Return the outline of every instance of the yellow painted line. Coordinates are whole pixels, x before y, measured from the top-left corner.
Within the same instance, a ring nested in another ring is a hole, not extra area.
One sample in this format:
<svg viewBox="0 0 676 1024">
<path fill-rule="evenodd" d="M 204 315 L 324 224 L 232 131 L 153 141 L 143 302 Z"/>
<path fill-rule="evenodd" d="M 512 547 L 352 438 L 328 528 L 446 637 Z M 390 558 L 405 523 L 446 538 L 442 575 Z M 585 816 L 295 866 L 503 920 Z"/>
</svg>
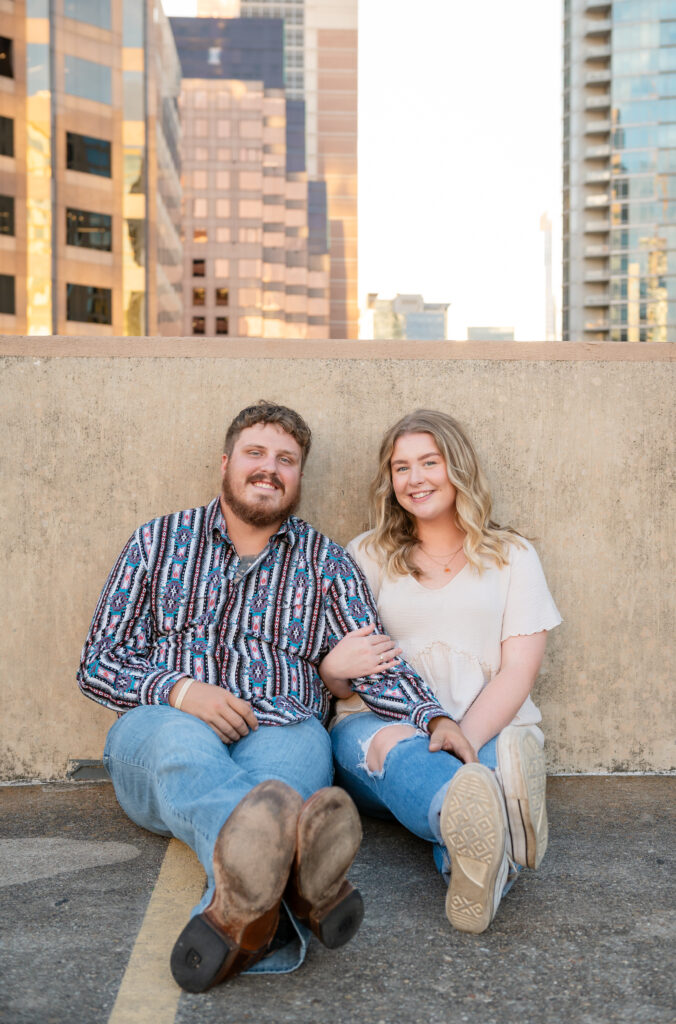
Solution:
<svg viewBox="0 0 676 1024">
<path fill-rule="evenodd" d="M 193 851 L 178 840 L 172 838 L 169 844 L 110 1017 L 108 1024 L 173 1024 L 181 992 L 170 973 L 169 960 L 173 944 L 187 921 L 192 908 L 202 896 L 205 876 L 203 868 Z"/>
</svg>

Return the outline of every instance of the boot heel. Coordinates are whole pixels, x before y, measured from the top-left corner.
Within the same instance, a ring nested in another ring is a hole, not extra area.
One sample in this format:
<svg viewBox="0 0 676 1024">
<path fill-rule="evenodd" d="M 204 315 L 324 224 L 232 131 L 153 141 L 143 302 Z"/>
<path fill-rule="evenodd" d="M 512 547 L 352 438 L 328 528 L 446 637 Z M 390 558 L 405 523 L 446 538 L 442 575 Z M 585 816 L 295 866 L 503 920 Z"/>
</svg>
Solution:
<svg viewBox="0 0 676 1024">
<path fill-rule="evenodd" d="M 348 942 L 357 932 L 362 922 L 364 915 L 364 909 L 363 900 L 359 891 L 350 886 L 351 891 L 334 906 L 315 924 L 310 920 L 310 926 L 324 946 L 330 949 L 338 948 Z"/>
<path fill-rule="evenodd" d="M 237 947 L 231 947 L 223 935 L 218 933 L 200 914 L 189 921 L 180 934 L 173 948 L 170 960 L 170 966 L 173 977 L 179 986 L 186 991 L 194 993 L 203 992 L 217 982 L 219 976 L 224 970 L 230 954 L 236 953 Z"/>
</svg>

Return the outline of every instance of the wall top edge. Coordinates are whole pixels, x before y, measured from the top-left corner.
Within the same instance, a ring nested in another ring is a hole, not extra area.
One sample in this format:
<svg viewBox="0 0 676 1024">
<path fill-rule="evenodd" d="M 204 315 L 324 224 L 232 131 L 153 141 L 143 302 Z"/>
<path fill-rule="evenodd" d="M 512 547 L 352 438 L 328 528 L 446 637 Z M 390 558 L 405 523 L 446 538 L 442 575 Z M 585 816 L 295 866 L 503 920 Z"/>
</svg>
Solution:
<svg viewBox="0 0 676 1024">
<path fill-rule="evenodd" d="M 0 356 L 44 358 L 210 358 L 286 359 L 290 358 L 352 360 L 438 360 L 551 361 L 670 362 L 676 360 L 676 344 L 597 342 L 450 342 L 303 340 L 206 339 L 151 337 L 147 338 L 35 336 L 0 336 Z"/>
</svg>

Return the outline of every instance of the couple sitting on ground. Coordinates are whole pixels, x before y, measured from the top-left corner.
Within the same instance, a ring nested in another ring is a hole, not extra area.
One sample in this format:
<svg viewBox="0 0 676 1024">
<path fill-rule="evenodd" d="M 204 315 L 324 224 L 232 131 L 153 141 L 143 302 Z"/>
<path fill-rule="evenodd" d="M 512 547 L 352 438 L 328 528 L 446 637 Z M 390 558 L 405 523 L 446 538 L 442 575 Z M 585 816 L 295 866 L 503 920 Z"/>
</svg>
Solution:
<svg viewBox="0 0 676 1024">
<path fill-rule="evenodd" d="M 104 760 L 122 808 L 139 826 L 184 840 L 196 853 L 207 873 L 206 892 L 174 945 L 170 965 L 178 985 L 199 992 L 242 971 L 269 973 L 291 970 L 302 962 L 311 930 L 330 949 L 354 936 L 364 915 L 361 897 L 345 878 L 362 838 L 358 811 L 394 818 L 432 845 L 436 865 L 447 883 L 446 914 L 454 928 L 477 933 L 488 927 L 519 866 L 537 868 L 546 848 L 545 766 L 539 713 L 529 695 L 544 655 L 546 632 L 560 622 L 534 547 L 518 533 L 491 521 L 491 498 L 473 448 L 459 424 L 445 413 L 421 409 L 401 419 L 384 436 L 372 492 L 373 529 L 343 548 L 294 515 L 312 434 L 301 416 L 286 407 L 261 402 L 240 412 L 227 430 L 222 459 L 222 494 L 209 504 L 152 520 L 138 529 L 124 548 L 102 592 L 83 652 L 78 679 L 84 694 L 121 714 L 107 736 Z M 336 711 L 327 733 L 333 695 Z"/>
</svg>

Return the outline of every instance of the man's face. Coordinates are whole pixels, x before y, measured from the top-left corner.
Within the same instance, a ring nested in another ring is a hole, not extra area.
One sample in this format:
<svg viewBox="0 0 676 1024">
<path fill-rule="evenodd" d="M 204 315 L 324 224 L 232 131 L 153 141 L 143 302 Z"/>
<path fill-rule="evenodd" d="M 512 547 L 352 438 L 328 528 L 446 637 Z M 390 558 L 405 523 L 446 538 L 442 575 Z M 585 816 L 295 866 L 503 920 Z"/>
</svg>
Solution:
<svg viewBox="0 0 676 1024">
<path fill-rule="evenodd" d="M 261 423 L 244 429 L 236 439 L 231 455 L 222 455 L 222 492 L 225 503 L 238 518 L 252 526 L 279 526 L 295 508 L 300 498 L 301 466 L 301 448 L 294 438 L 278 425 Z"/>
</svg>

